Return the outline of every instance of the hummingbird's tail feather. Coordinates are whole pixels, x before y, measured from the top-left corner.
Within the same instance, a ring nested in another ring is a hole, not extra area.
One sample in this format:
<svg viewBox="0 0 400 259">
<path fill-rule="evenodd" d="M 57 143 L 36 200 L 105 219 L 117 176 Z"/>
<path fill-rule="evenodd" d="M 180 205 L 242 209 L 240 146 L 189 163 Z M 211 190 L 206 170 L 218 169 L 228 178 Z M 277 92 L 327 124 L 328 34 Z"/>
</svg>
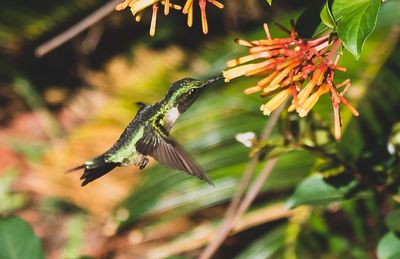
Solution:
<svg viewBox="0 0 400 259">
<path fill-rule="evenodd" d="M 114 163 L 106 162 L 103 155 L 102 155 L 85 163 L 81 165 L 71 169 L 66 172 L 67 173 L 78 170 L 83 169 L 84 169 L 84 172 L 80 178 L 83 182 L 82 181 L 81 186 L 84 186 L 102 176 L 106 174 L 119 165 L 119 163 Z"/>
<path fill-rule="evenodd" d="M 81 165 L 80 165 L 71 169 L 70 169 L 64 172 L 66 173 L 70 173 L 84 168 L 86 166 L 83 164 Z"/>
</svg>

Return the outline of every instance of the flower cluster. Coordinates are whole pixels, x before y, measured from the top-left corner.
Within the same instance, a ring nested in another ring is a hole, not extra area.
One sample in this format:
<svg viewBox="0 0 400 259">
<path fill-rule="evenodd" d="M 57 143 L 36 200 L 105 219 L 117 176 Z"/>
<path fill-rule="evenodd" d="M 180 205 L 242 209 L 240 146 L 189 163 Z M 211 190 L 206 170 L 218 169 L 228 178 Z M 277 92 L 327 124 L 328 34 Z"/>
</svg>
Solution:
<svg viewBox="0 0 400 259">
<path fill-rule="evenodd" d="M 339 49 L 341 45 L 340 39 L 334 35 L 327 35 L 311 40 L 303 40 L 299 38 L 293 26 L 291 31 L 279 26 L 290 35 L 286 38 L 272 38 L 269 31 L 267 24 L 264 24 L 267 39 L 248 41 L 240 39 L 236 40 L 238 44 L 249 48 L 249 55 L 228 61 L 227 65 L 228 69 L 223 73 L 226 81 L 242 76 L 265 75 L 257 84 L 244 90 L 247 95 L 260 91 L 262 97 L 274 95 L 267 103 L 261 105 L 260 109 L 266 116 L 292 96 L 292 101 L 288 111 L 295 111 L 302 117 L 306 116 L 319 99 L 321 95 L 330 93 L 334 117 L 335 138 L 340 139 L 341 122 L 339 110 L 339 105 L 344 103 L 356 117 L 360 114 L 348 102 L 344 96 L 351 84 L 349 79 L 337 84 L 333 83 L 335 71 L 345 72 L 346 68 L 337 65 L 340 56 Z"/>
<path fill-rule="evenodd" d="M 194 0 L 187 0 L 183 6 L 181 5 L 171 3 L 170 0 L 123 0 L 125 1 L 119 4 L 114 8 L 118 11 L 125 9 L 129 6 L 131 11 L 137 22 L 141 20 L 144 10 L 152 5 L 152 16 L 150 28 L 150 35 L 153 36 L 155 35 L 156 22 L 159 5 L 160 4 L 164 6 L 164 15 L 168 15 L 171 8 L 180 11 L 187 16 L 187 24 L 190 28 L 193 24 L 193 18 Z M 225 6 L 217 0 L 198 0 L 198 4 L 200 8 L 203 34 L 208 34 L 208 25 L 207 20 L 206 9 L 207 3 L 210 3 L 221 9 Z"/>
</svg>

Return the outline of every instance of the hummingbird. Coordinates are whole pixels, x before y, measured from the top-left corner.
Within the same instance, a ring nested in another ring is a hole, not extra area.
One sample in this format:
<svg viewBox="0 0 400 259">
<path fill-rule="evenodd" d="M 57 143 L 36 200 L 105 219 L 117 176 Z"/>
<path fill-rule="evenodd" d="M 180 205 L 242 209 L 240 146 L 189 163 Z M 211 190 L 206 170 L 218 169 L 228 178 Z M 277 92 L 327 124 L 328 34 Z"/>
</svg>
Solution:
<svg viewBox="0 0 400 259">
<path fill-rule="evenodd" d="M 80 179 L 83 180 L 80 186 L 84 186 L 91 182 L 108 173 L 116 167 L 133 164 L 141 170 L 145 168 L 149 161 L 148 156 L 152 157 L 160 163 L 173 169 L 177 169 L 207 182 L 212 185 L 214 185 L 204 172 L 197 164 L 169 134 L 172 127 L 181 114 L 185 112 L 195 101 L 199 96 L 203 89 L 215 82 L 223 79 L 222 73 L 203 81 L 190 78 L 185 78 L 173 83 L 163 99 L 151 105 L 146 105 L 142 103 L 137 103 L 139 108 L 136 115 L 123 132 L 117 141 L 107 151 L 100 155 L 83 163 L 83 164 L 69 170 L 67 172 L 83 169 L 84 172 Z"/>
</svg>

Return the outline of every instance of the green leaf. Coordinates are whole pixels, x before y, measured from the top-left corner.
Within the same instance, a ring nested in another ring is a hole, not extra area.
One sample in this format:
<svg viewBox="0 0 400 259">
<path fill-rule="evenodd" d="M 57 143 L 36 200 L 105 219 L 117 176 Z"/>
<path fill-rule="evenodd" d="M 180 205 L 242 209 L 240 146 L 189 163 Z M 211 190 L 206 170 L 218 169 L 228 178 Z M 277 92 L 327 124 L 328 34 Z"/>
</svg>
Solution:
<svg viewBox="0 0 400 259">
<path fill-rule="evenodd" d="M 396 210 L 391 212 L 386 216 L 385 221 L 386 225 L 388 226 L 390 230 L 397 232 L 400 232 L 400 209 L 398 209 Z"/>
<path fill-rule="evenodd" d="M 327 1 L 321 10 L 320 15 L 321 21 L 328 27 L 332 29 L 335 27 L 335 22 L 333 16 L 329 7 L 328 1 Z"/>
<path fill-rule="evenodd" d="M 381 2 L 380 0 L 356 0 L 352 1 L 344 0 L 335 0 L 332 5 L 332 14 L 336 23 L 336 30 L 345 47 L 351 52 L 356 59 L 358 59 L 360 55 L 364 42 L 374 29 L 377 21 L 377 17 Z"/>
<path fill-rule="evenodd" d="M 338 188 L 326 182 L 320 174 L 316 174 L 309 177 L 299 184 L 293 195 L 289 199 L 287 203 L 287 207 L 292 208 L 303 204 L 312 205 L 326 205 L 330 203 L 335 202 L 342 201 L 349 189 L 350 189 L 356 184 L 355 180 L 346 186 Z"/>
<path fill-rule="evenodd" d="M 16 217 L 10 217 L 6 218 L 0 219 L 0 258 L 15 259 L 26 258 L 35 259 L 39 259 L 44 258 L 41 242 L 37 236 L 34 233 L 30 225 L 21 219 Z"/>
<path fill-rule="evenodd" d="M 400 258 L 400 240 L 394 233 L 390 232 L 389 232 L 380 240 L 377 249 L 377 255 L 379 259 L 395 259 Z"/>
<path fill-rule="evenodd" d="M 266 0 L 266 1 L 271 7 L 272 3 L 272 0 Z"/>
<path fill-rule="evenodd" d="M 274 258 L 273 256 L 280 250 L 282 250 L 285 244 L 285 227 L 280 227 L 268 232 L 260 238 L 254 241 L 237 256 L 236 259 L 257 258 Z"/>
</svg>

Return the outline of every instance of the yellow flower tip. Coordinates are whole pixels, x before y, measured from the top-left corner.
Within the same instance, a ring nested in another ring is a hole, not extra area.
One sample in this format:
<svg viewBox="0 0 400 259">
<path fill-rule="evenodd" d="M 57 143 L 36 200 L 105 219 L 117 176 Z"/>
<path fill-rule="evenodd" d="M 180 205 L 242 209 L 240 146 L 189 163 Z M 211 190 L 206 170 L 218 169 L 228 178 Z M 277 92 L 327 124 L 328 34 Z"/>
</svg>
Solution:
<svg viewBox="0 0 400 259">
<path fill-rule="evenodd" d="M 182 10 L 182 6 L 174 4 L 170 4 L 170 7 L 171 5 L 173 9 L 180 11 Z"/>
<path fill-rule="evenodd" d="M 290 89 L 286 89 L 281 91 L 273 97 L 265 104 L 260 107 L 260 108 L 263 112 L 264 115 L 270 115 L 270 113 L 276 109 L 287 99 L 290 94 Z"/>
<path fill-rule="evenodd" d="M 224 78 L 224 82 L 226 83 L 230 82 L 230 77 L 229 79 L 226 75 L 226 71 L 223 71 L 222 73 Z"/>
<path fill-rule="evenodd" d="M 304 104 L 298 107 L 297 112 L 298 112 L 300 117 L 305 117 L 309 112 L 315 105 L 318 101 L 321 95 L 326 93 L 328 92 L 328 88 L 326 84 L 322 84 L 317 91 L 309 96 L 304 103 Z"/>
<path fill-rule="evenodd" d="M 135 17 L 135 21 L 138 22 L 140 22 L 142 17 L 143 11 L 142 11 L 137 14 L 135 14 L 137 15 L 133 17 Z"/>
<path fill-rule="evenodd" d="M 359 116 L 359 112 L 353 107 L 348 103 L 344 104 L 349 108 L 353 115 L 357 117 Z"/>
<path fill-rule="evenodd" d="M 204 34 L 208 34 L 208 25 L 205 12 L 204 13 L 204 19 L 202 16 L 202 30 Z M 203 17 L 203 14 L 202 15 Z"/>
<path fill-rule="evenodd" d="M 189 7 L 189 12 L 186 14 L 188 15 L 187 19 L 187 23 L 188 27 L 192 27 L 193 23 L 193 7 L 192 5 L 190 9 Z"/>
<path fill-rule="evenodd" d="M 208 33 L 208 26 L 206 12 L 206 5 L 207 1 L 205 0 L 199 0 L 199 4 L 201 13 L 202 29 L 203 33 L 206 34 Z"/>
<path fill-rule="evenodd" d="M 153 7 L 153 12 L 151 22 L 150 30 L 149 35 L 153 37 L 155 34 L 156 27 L 156 23 L 158 8 L 157 4 L 154 4 Z"/>
<path fill-rule="evenodd" d="M 296 105 L 295 104 L 291 104 L 288 109 L 288 112 L 292 112 L 296 110 Z"/>
<path fill-rule="evenodd" d="M 255 65 L 253 64 L 244 64 L 246 65 L 237 66 L 224 71 L 223 72 L 225 78 L 229 80 L 245 75 L 248 70 L 254 69 Z"/>
<path fill-rule="evenodd" d="M 124 2 L 120 3 L 119 4 L 115 6 L 115 10 L 118 11 L 120 11 L 126 8 L 127 8 L 127 7 L 131 2 L 133 0 L 125 0 Z"/>
<path fill-rule="evenodd" d="M 224 7 L 224 5 L 220 2 L 216 0 L 209 0 L 207 1 L 211 3 L 220 9 L 223 9 Z"/>
<path fill-rule="evenodd" d="M 308 113 L 308 111 L 303 108 L 300 108 L 298 113 L 299 117 L 306 117 Z"/>
<path fill-rule="evenodd" d="M 139 1 L 132 2 L 129 4 L 131 8 L 132 14 L 134 15 L 139 12 L 155 4 L 161 0 L 137 0 Z M 153 11 L 154 13 L 154 9 L 153 7 Z"/>
<path fill-rule="evenodd" d="M 263 105 L 262 106 L 261 104 L 260 109 L 263 113 L 263 115 L 265 115 L 269 116 L 272 112 L 272 109 L 271 111 L 270 107 L 267 106 L 267 104 Z"/>
<path fill-rule="evenodd" d="M 270 115 L 272 112 L 272 110 L 271 110 L 266 107 L 263 111 L 263 115 L 270 116 Z"/>
<path fill-rule="evenodd" d="M 272 38 L 270 33 L 269 28 L 267 23 L 264 23 L 263 26 L 265 32 L 268 40 L 271 40 Z"/>
<path fill-rule="evenodd" d="M 248 94 L 252 94 L 258 92 L 262 90 L 259 86 L 255 86 L 247 88 L 244 90 L 244 93 L 248 95 Z"/>
<path fill-rule="evenodd" d="M 226 65 L 229 69 L 230 68 L 234 67 L 240 64 L 238 61 L 238 59 L 233 59 L 228 61 L 227 61 Z"/>
<path fill-rule="evenodd" d="M 312 91 L 314 89 L 315 85 L 314 81 L 312 80 L 310 80 L 308 84 L 299 92 L 297 96 L 298 96 L 298 105 L 300 106 L 304 104 Z"/>
<path fill-rule="evenodd" d="M 165 0 L 164 5 L 164 15 L 168 15 L 170 10 L 170 0 Z"/>
<path fill-rule="evenodd" d="M 186 15 L 188 14 L 188 10 L 184 9 L 182 9 L 182 13 Z"/>
<path fill-rule="evenodd" d="M 350 79 L 346 79 L 346 80 L 338 84 L 336 84 L 336 88 L 340 88 L 344 86 L 345 86 L 345 90 L 342 90 L 344 91 L 340 94 L 343 95 L 347 92 L 347 91 L 350 86 L 351 86 Z"/>
<path fill-rule="evenodd" d="M 339 95 L 340 100 L 344 105 L 348 107 L 348 108 L 352 113 L 355 116 L 359 116 L 359 112 L 349 103 L 348 102 L 344 97 Z"/>
<path fill-rule="evenodd" d="M 247 47 L 252 47 L 255 45 L 250 42 L 242 39 L 235 39 L 234 42 L 239 45 Z"/>
<path fill-rule="evenodd" d="M 359 116 L 359 112 L 346 100 L 341 94 L 337 96 L 340 102 L 344 104 L 344 105 L 348 107 L 354 116 Z"/>
<path fill-rule="evenodd" d="M 188 14 L 189 10 L 192 9 L 193 9 L 193 1 L 195 0 L 187 0 L 184 6 L 182 11 L 184 14 Z"/>
</svg>

